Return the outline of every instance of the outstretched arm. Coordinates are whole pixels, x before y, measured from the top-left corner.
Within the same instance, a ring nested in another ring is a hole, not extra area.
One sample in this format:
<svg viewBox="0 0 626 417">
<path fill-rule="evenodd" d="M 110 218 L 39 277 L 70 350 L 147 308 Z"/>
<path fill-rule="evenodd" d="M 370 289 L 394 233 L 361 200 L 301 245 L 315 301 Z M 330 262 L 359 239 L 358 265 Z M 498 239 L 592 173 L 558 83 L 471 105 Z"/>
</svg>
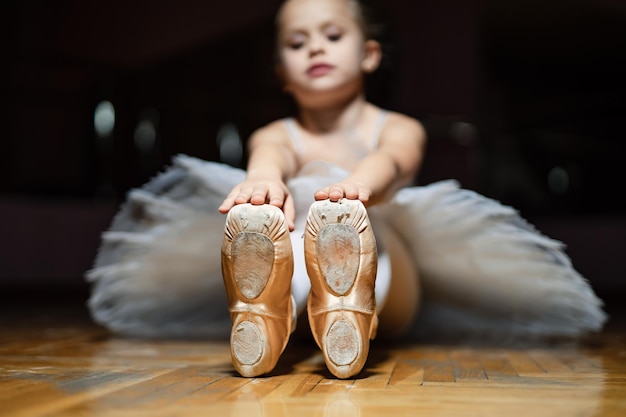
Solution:
<svg viewBox="0 0 626 417">
<path fill-rule="evenodd" d="M 222 213 L 227 213 L 234 205 L 248 203 L 256 205 L 269 204 L 279 207 L 283 210 L 289 229 L 293 230 L 295 226 L 295 206 L 286 184 L 286 180 L 294 175 L 297 168 L 297 162 L 292 148 L 281 126 L 272 124 L 255 132 L 251 137 L 249 143 L 249 155 L 246 179 L 232 189 L 218 210 Z"/>
<path fill-rule="evenodd" d="M 413 180 L 421 164 L 426 140 L 426 134 L 420 123 L 410 117 L 398 114 L 391 114 L 381 134 L 378 148 L 361 161 L 346 179 L 319 190 L 315 193 L 316 200 L 330 199 L 332 201 L 337 201 L 342 198 L 355 199 L 361 200 L 367 207 L 382 201 L 388 196 L 409 183 Z"/>
</svg>

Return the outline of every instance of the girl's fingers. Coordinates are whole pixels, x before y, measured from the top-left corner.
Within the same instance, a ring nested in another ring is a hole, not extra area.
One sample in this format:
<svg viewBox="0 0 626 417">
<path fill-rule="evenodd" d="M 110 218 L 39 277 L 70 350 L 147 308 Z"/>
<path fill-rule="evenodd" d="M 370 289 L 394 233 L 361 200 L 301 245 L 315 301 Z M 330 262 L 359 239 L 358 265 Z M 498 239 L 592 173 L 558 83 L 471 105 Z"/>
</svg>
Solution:
<svg viewBox="0 0 626 417">
<path fill-rule="evenodd" d="M 255 185 L 250 194 L 249 202 L 256 205 L 266 204 L 268 197 L 268 186 L 261 184 Z"/>
<path fill-rule="evenodd" d="M 315 200 L 319 201 L 320 200 L 325 200 L 329 198 L 328 192 L 328 188 L 324 188 L 315 192 L 314 196 Z"/>
<path fill-rule="evenodd" d="M 345 185 L 341 184 L 337 184 L 330 187 L 329 188 L 329 199 L 334 202 L 338 201 L 343 198 L 346 197 L 351 198 L 347 195 L 352 191 Z"/>
<path fill-rule="evenodd" d="M 346 185 L 344 188 L 344 195 L 346 198 L 354 200 L 359 198 L 359 188 L 355 186 L 350 185 Z"/>
<path fill-rule="evenodd" d="M 240 193 L 240 189 L 241 188 L 237 187 L 232 190 L 224 200 L 218 209 L 219 213 L 226 214 L 236 203 L 237 198 Z"/>
<path fill-rule="evenodd" d="M 252 191 L 251 187 L 240 187 L 239 189 L 235 190 L 234 191 L 234 203 L 237 204 L 243 204 L 249 202 L 251 193 Z"/>
<path fill-rule="evenodd" d="M 370 192 L 364 190 L 360 190 L 357 197 L 360 201 L 366 205 L 366 204 L 369 200 L 370 196 Z"/>
<path fill-rule="evenodd" d="M 234 204 L 232 199 L 225 199 L 222 204 L 218 207 L 218 211 L 223 214 L 225 214 L 232 208 Z"/>
<path fill-rule="evenodd" d="M 283 207 L 288 194 L 280 187 L 270 187 L 268 193 L 268 203 L 277 207 L 281 208 Z"/>
<path fill-rule="evenodd" d="M 355 200 L 358 199 L 365 203 L 370 199 L 370 191 L 359 187 L 360 186 L 340 183 L 338 184 L 334 184 L 319 190 L 314 195 L 315 199 L 318 200 L 330 199 L 332 201 L 338 201 L 343 198 L 351 199 Z"/>
</svg>

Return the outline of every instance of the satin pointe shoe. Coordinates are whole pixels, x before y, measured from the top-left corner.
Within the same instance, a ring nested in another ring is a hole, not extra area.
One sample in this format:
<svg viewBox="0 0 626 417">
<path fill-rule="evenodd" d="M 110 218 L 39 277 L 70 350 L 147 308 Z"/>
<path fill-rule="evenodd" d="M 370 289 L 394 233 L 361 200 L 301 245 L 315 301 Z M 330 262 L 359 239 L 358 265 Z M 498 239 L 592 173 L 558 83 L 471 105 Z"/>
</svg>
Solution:
<svg viewBox="0 0 626 417">
<path fill-rule="evenodd" d="M 341 379 L 349 378 L 358 374 L 362 369 L 368 356 L 370 340 L 375 337 L 378 324 L 374 289 L 377 269 L 377 251 L 375 239 L 365 207 L 359 200 L 342 199 L 336 203 L 329 200 L 318 201 L 312 204 L 308 215 L 304 241 L 307 272 L 311 281 L 311 289 L 307 305 L 309 322 L 314 337 L 323 354 L 327 367 L 332 374 Z"/>
<path fill-rule="evenodd" d="M 232 323 L 230 342 L 232 361 L 236 370 L 244 377 L 253 377 L 262 375 L 272 371 L 288 342 L 290 335 L 295 328 L 295 305 L 291 293 L 291 281 L 294 267 L 291 243 L 283 212 L 279 208 L 269 205 L 240 204 L 235 206 L 228 212 L 222 246 L 222 271 Z"/>
</svg>

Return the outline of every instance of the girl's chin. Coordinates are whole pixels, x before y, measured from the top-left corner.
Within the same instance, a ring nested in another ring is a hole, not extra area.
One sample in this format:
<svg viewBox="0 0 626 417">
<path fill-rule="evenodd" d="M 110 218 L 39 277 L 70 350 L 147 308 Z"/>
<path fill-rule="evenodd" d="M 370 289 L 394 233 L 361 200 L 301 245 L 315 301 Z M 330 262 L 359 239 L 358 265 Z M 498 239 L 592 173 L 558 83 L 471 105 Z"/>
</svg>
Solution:
<svg viewBox="0 0 626 417">
<path fill-rule="evenodd" d="M 338 82 L 333 80 L 323 80 L 319 79 L 315 82 L 303 85 L 297 87 L 292 90 L 296 96 L 321 95 L 331 95 L 335 94 L 338 96 L 351 95 L 359 91 L 360 87 L 359 84 L 355 83 Z"/>
<path fill-rule="evenodd" d="M 311 80 L 311 82 L 301 85 L 299 89 L 303 91 L 318 92 L 324 92 L 340 88 L 342 85 L 342 83 L 326 78 L 321 77 Z"/>
</svg>

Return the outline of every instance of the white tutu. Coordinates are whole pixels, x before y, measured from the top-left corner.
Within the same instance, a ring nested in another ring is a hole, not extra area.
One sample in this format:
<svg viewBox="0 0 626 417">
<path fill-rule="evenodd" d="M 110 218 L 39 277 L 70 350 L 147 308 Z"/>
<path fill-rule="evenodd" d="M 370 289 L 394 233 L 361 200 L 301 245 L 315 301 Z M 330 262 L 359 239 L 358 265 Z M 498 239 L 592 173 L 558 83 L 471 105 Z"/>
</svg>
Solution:
<svg viewBox="0 0 626 417">
<path fill-rule="evenodd" d="M 425 186 L 404 188 L 390 200 L 372 209 L 373 219 L 386 222 L 406 245 L 419 272 L 422 300 L 418 316 L 408 336 L 446 338 L 473 335 L 501 340 L 543 337 L 575 337 L 600 330 L 606 319 L 601 303 L 585 279 L 574 270 L 560 243 L 542 235 L 510 208 L 471 191 L 461 189 L 455 181 L 444 181 Z M 93 290 L 88 304 L 95 320 L 116 332 L 132 335 L 158 337 L 228 337 L 230 323 L 221 273 L 220 250 L 225 218 L 216 210 L 232 187 L 244 179 L 244 171 L 221 164 L 177 155 L 172 166 L 140 189 L 133 190 L 105 234 L 93 268 L 86 274 Z M 302 222 L 313 199 L 313 190 L 347 175 L 342 169 L 322 163 L 316 167 L 307 167 L 288 184 L 296 202 L 297 221 Z"/>
</svg>

